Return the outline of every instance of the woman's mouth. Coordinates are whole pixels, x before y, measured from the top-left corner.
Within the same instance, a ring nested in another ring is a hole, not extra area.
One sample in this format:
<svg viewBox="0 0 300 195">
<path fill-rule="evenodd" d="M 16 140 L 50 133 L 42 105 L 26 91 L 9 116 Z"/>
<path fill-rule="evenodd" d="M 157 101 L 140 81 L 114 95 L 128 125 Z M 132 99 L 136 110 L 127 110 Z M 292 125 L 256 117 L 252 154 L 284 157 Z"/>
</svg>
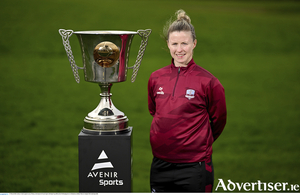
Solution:
<svg viewBox="0 0 300 195">
<path fill-rule="evenodd" d="M 175 55 L 179 58 L 181 58 L 186 55 L 184 54 L 177 54 Z"/>
</svg>

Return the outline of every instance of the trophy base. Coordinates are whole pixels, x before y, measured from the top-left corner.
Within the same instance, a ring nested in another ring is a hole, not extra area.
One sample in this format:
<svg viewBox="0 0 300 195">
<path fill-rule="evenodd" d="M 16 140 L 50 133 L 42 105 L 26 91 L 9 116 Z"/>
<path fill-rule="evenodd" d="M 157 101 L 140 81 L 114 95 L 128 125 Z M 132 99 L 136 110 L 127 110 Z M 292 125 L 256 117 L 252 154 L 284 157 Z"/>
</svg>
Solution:
<svg viewBox="0 0 300 195">
<path fill-rule="evenodd" d="M 119 118 L 115 118 L 103 117 L 100 119 L 94 119 L 87 116 L 84 120 L 84 126 L 82 130 L 83 133 L 95 135 L 114 135 L 123 134 L 129 132 L 128 121 L 127 117 L 125 116 Z"/>
<path fill-rule="evenodd" d="M 126 115 L 115 107 L 111 99 L 112 94 L 110 92 L 113 83 L 99 83 L 101 90 L 100 94 L 101 98 L 99 105 L 91 112 L 84 118 L 84 125 L 82 131 L 83 133 L 97 135 L 115 135 L 127 133 L 129 131 L 128 124 L 128 119 Z"/>
<path fill-rule="evenodd" d="M 93 135 L 119 135 L 128 133 L 130 130 L 129 128 L 121 130 L 92 130 L 83 128 L 82 131 L 83 133 Z"/>
<path fill-rule="evenodd" d="M 121 130 L 91 130 L 83 128 L 82 131 L 83 133 L 93 135 L 119 135 L 128 133 L 130 130 L 129 128 Z"/>
</svg>

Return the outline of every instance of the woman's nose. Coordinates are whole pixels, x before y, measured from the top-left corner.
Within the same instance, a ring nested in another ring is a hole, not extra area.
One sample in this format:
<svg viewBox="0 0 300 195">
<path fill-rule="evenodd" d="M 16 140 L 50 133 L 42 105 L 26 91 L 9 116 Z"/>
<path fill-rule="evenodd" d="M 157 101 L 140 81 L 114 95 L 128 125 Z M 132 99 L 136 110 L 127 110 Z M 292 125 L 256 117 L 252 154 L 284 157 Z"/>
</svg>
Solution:
<svg viewBox="0 0 300 195">
<path fill-rule="evenodd" d="M 182 51 L 182 47 L 183 46 L 179 45 L 178 46 L 176 49 L 177 52 L 181 52 Z"/>
</svg>

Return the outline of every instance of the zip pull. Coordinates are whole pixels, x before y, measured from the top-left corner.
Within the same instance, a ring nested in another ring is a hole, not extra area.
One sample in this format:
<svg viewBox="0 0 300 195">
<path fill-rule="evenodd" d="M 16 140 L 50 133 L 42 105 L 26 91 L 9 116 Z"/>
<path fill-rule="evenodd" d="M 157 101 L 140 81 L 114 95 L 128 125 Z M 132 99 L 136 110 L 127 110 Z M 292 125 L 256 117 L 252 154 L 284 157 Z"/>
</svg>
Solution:
<svg viewBox="0 0 300 195">
<path fill-rule="evenodd" d="M 174 87 L 172 96 L 174 97 L 175 93 L 175 91 L 179 77 L 180 71 L 180 67 L 178 67 L 178 73 L 176 81 Z"/>
</svg>

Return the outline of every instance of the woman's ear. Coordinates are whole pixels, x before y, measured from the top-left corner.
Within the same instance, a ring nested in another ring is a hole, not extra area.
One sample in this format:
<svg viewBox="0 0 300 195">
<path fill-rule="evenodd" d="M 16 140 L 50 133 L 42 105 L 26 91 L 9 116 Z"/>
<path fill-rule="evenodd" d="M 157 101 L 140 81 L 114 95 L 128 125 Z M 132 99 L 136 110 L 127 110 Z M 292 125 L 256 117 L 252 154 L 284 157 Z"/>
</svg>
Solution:
<svg viewBox="0 0 300 195">
<path fill-rule="evenodd" d="M 194 44 L 193 48 L 195 48 L 197 44 L 197 39 L 194 40 Z"/>
<path fill-rule="evenodd" d="M 170 49 L 169 45 L 169 41 L 167 40 L 166 42 L 169 49 Z"/>
</svg>

